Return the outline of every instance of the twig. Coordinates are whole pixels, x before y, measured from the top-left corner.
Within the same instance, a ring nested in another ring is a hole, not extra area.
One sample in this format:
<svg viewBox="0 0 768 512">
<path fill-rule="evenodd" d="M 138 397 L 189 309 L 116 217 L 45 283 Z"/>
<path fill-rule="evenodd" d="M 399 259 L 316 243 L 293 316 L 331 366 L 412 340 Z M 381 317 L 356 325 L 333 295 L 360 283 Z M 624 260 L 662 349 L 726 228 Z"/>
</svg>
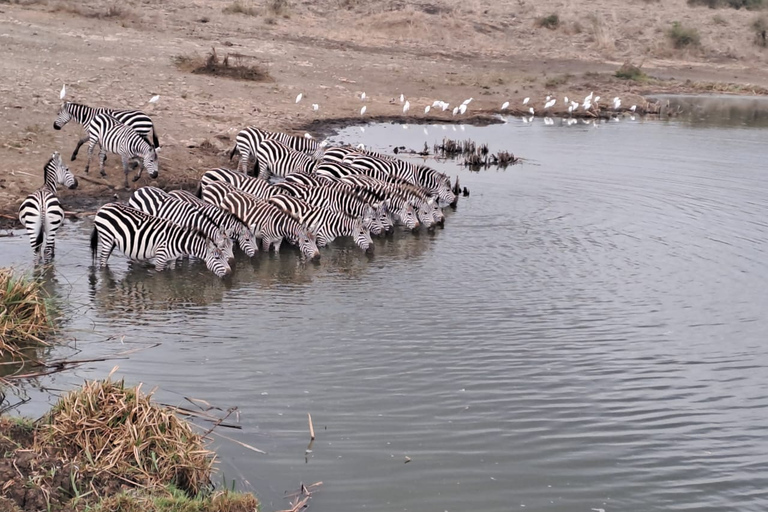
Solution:
<svg viewBox="0 0 768 512">
<path fill-rule="evenodd" d="M 315 439 L 315 435 L 312 420 L 311 415 L 312 414 L 308 413 L 308 421 L 310 434 L 311 440 L 314 440 Z"/>
<path fill-rule="evenodd" d="M 240 445 L 255 452 L 262 454 L 268 454 L 264 451 L 250 445 L 229 437 L 222 434 L 218 432 L 212 432 L 210 433 Z"/>
</svg>

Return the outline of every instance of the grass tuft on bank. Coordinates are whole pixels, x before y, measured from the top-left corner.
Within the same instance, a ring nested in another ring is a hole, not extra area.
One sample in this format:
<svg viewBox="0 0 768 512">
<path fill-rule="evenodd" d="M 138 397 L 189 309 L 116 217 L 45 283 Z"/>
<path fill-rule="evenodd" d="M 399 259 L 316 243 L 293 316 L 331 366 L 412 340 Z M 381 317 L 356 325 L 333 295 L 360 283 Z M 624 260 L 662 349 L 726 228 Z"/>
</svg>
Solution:
<svg viewBox="0 0 768 512">
<path fill-rule="evenodd" d="M 0 357 L 12 357 L 20 355 L 20 349 L 35 344 L 45 344 L 44 338 L 53 330 L 52 316 L 50 312 L 50 300 L 42 285 L 40 280 L 21 275 L 8 268 L 0 268 Z"/>
</svg>

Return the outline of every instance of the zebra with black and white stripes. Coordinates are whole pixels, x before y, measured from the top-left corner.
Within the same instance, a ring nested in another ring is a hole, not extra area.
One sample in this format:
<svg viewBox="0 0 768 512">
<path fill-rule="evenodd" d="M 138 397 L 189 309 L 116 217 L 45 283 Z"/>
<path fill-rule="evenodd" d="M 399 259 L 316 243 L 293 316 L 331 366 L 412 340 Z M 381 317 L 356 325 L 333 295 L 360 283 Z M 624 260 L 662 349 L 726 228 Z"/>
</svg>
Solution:
<svg viewBox="0 0 768 512">
<path fill-rule="evenodd" d="M 154 258 L 156 270 L 161 271 L 171 262 L 185 255 L 194 256 L 205 261 L 207 268 L 219 277 L 223 277 L 231 271 L 226 258 L 211 240 L 207 239 L 197 231 L 181 227 L 167 220 L 154 217 L 121 203 L 108 203 L 100 208 L 96 215 L 91 236 L 91 250 L 95 262 L 97 259 L 100 267 L 105 266 L 114 248 L 118 247 L 125 255 L 134 260 L 150 260 Z"/>
<path fill-rule="evenodd" d="M 261 238 L 263 251 L 268 253 L 271 247 L 275 247 L 275 252 L 279 252 L 282 241 L 286 239 L 292 244 L 298 246 L 303 255 L 309 259 L 316 259 L 321 256 L 316 244 L 316 238 L 312 227 L 305 227 L 287 213 L 264 200 L 238 190 L 225 183 L 215 183 L 209 188 L 223 188 L 227 189 L 222 206 L 248 226 L 257 237 Z"/>
<path fill-rule="evenodd" d="M 285 177 L 287 174 L 296 172 L 308 174 L 314 174 L 315 168 L 320 161 L 305 153 L 297 151 L 276 139 L 266 139 L 261 142 L 256 151 L 256 158 L 259 170 L 258 177 L 267 181 L 271 175 L 281 177 Z"/>
<path fill-rule="evenodd" d="M 365 175 L 383 181 L 387 181 L 391 178 L 388 172 L 375 166 L 354 166 L 349 162 L 333 162 L 325 161 L 316 167 L 315 174 L 319 177 L 327 178 L 333 180 L 337 180 L 343 177 L 357 175 Z"/>
<path fill-rule="evenodd" d="M 247 173 L 249 169 L 249 163 L 252 158 L 256 161 L 255 166 L 258 167 L 257 150 L 262 141 L 269 139 L 277 140 L 291 148 L 297 151 L 311 155 L 317 158 L 321 158 L 324 151 L 324 146 L 315 140 L 303 137 L 299 137 L 279 132 L 272 132 L 251 126 L 243 129 L 237 134 L 235 145 L 229 154 L 230 161 L 236 152 L 240 154 L 240 158 L 237 170 L 242 173 Z M 255 168 L 254 174 L 258 173 L 259 169 Z"/>
<path fill-rule="evenodd" d="M 141 163 L 138 174 L 133 178 L 134 183 L 139 179 L 144 168 L 148 171 L 149 176 L 153 179 L 158 176 L 158 160 L 156 151 L 146 140 L 141 137 L 131 128 L 108 114 L 97 114 L 88 125 L 89 138 L 88 157 L 85 172 L 88 174 L 94 148 L 97 143 L 100 147 L 99 158 L 101 176 L 106 176 L 104 169 L 107 151 L 118 154 L 121 158 L 125 177 L 124 188 L 129 189 L 128 181 L 129 165 L 131 160 L 141 159 Z"/>
<path fill-rule="evenodd" d="M 274 189 L 267 181 L 252 177 L 246 175 L 238 172 L 223 168 L 216 168 L 205 172 L 200 180 L 197 192 L 198 197 L 203 197 L 202 195 L 206 187 L 215 182 L 225 182 L 230 184 L 237 189 L 263 199 L 279 193 L 279 190 Z"/>
<path fill-rule="evenodd" d="M 372 252 L 374 248 L 370 235 L 370 231 L 364 227 L 367 220 L 370 225 L 370 219 L 360 219 L 341 212 L 335 212 L 325 208 L 318 208 L 310 205 L 294 196 L 285 194 L 270 197 L 267 201 L 281 209 L 306 226 L 313 226 L 313 231 L 316 235 L 316 242 L 318 247 L 324 247 L 336 238 L 349 235 L 363 251 Z"/>
<path fill-rule="evenodd" d="M 258 246 L 249 228 L 236 217 L 227 211 L 201 200 L 189 192 L 181 190 L 169 191 L 170 195 L 188 203 L 199 209 L 212 221 L 230 237 L 234 239 L 242 250 L 250 257 L 254 256 L 258 250 Z"/>
<path fill-rule="evenodd" d="M 39 260 L 43 243 L 46 245 L 43 254 L 43 264 L 53 259 L 55 254 L 55 236 L 64 218 L 64 211 L 56 194 L 57 184 L 61 184 L 70 189 L 76 188 L 78 184 L 77 180 L 62 160 L 61 155 L 55 151 L 44 167 L 44 185 L 24 199 L 19 208 L 19 220 L 25 226 L 35 258 L 35 263 Z"/>
<path fill-rule="evenodd" d="M 128 202 L 129 206 L 153 216 L 168 220 L 181 227 L 197 230 L 207 238 L 213 241 L 227 259 L 234 259 L 232 243 L 228 235 L 213 222 L 201 211 L 190 204 L 177 198 L 158 188 L 146 186 L 138 189 L 133 192 Z"/>
<path fill-rule="evenodd" d="M 124 110 L 96 107 L 70 102 L 64 102 L 53 124 L 54 129 L 61 130 L 65 124 L 72 120 L 80 124 L 85 132 L 85 136 L 79 140 L 71 158 L 74 161 L 81 146 L 89 140 L 87 130 L 92 119 L 99 114 L 108 114 L 115 118 L 122 123 L 130 127 L 155 148 L 160 147 L 154 124 L 149 116 L 138 110 Z"/>
</svg>

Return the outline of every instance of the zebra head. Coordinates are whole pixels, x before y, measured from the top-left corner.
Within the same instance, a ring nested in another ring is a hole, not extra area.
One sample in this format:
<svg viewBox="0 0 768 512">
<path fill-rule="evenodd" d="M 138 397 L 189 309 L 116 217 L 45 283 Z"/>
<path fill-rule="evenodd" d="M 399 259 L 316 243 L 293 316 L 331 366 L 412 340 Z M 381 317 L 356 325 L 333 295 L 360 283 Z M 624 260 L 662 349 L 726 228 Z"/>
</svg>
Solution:
<svg viewBox="0 0 768 512">
<path fill-rule="evenodd" d="M 300 227 L 295 234 L 296 238 L 296 243 L 303 255 L 312 260 L 320 258 L 320 253 L 317 247 L 315 234 L 311 231 L 302 227 Z"/>
<path fill-rule="evenodd" d="M 352 226 L 352 232 L 351 234 L 357 246 L 367 252 L 373 252 L 374 246 L 369 229 L 364 227 L 364 220 L 359 219 L 355 219 Z"/>
<path fill-rule="evenodd" d="M 158 158 L 156 150 L 147 144 L 147 145 L 151 149 L 142 155 L 144 168 L 146 169 L 151 179 L 157 178 L 159 169 L 159 165 Z"/>
<path fill-rule="evenodd" d="M 61 184 L 70 189 L 75 189 L 78 185 L 77 179 L 63 161 L 59 152 L 54 152 L 46 165 L 44 169 L 44 182 L 51 190 L 56 191 L 57 184 Z"/>
<path fill-rule="evenodd" d="M 379 234 L 382 232 L 388 232 L 393 229 L 395 222 L 390 207 L 389 201 L 382 201 L 375 212 L 375 223 L 378 223 L 379 228 L 379 232 L 373 234 Z"/>
<path fill-rule="evenodd" d="M 71 106 L 71 102 L 64 102 L 53 124 L 54 129 L 61 130 L 63 126 L 73 118 L 70 110 Z"/>
<path fill-rule="evenodd" d="M 208 240 L 205 247 L 204 258 L 207 268 L 219 277 L 223 277 L 232 271 L 223 252 L 215 245 L 213 241 Z"/>
<path fill-rule="evenodd" d="M 443 226 L 445 221 L 445 216 L 442 211 L 439 205 L 439 198 L 435 197 L 431 197 L 427 199 L 427 204 L 431 211 L 433 220 L 434 223 Z"/>
<path fill-rule="evenodd" d="M 420 222 L 427 228 L 431 228 L 434 222 L 432 207 L 427 200 L 419 200 L 414 206 L 416 209 L 417 216 Z"/>
<path fill-rule="evenodd" d="M 215 244 L 222 252 L 224 256 L 229 260 L 234 259 L 234 255 L 232 242 L 228 235 L 222 230 L 216 230 L 213 240 Z"/>
<path fill-rule="evenodd" d="M 412 204 L 405 202 L 402 207 L 393 212 L 398 221 L 405 225 L 407 229 L 413 230 L 417 229 L 420 225 L 415 211 Z"/>
<path fill-rule="evenodd" d="M 236 228 L 231 232 L 229 233 L 237 242 L 241 249 L 245 252 L 248 257 L 253 257 L 258 250 L 258 244 L 249 228 L 242 223 L 238 223 Z"/>
</svg>

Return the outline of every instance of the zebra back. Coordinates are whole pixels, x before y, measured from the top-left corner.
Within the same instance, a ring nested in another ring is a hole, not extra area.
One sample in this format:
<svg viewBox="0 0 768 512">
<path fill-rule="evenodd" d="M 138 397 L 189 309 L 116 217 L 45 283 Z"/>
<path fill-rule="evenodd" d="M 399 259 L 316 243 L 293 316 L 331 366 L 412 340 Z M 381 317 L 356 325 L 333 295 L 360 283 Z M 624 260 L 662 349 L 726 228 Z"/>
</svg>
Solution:
<svg viewBox="0 0 768 512">
<path fill-rule="evenodd" d="M 266 139 L 262 141 L 257 150 L 256 156 L 259 164 L 259 178 L 265 180 L 269 178 L 271 174 L 281 177 L 285 177 L 288 173 L 299 172 L 311 174 L 319 161 L 306 154 L 295 150 L 277 139 Z"/>
<path fill-rule="evenodd" d="M 251 177 L 238 172 L 222 168 L 217 168 L 205 172 L 200 180 L 200 184 L 202 191 L 214 182 L 225 182 L 237 189 L 260 198 L 267 198 L 278 193 L 269 183 L 263 180 Z"/>
</svg>

